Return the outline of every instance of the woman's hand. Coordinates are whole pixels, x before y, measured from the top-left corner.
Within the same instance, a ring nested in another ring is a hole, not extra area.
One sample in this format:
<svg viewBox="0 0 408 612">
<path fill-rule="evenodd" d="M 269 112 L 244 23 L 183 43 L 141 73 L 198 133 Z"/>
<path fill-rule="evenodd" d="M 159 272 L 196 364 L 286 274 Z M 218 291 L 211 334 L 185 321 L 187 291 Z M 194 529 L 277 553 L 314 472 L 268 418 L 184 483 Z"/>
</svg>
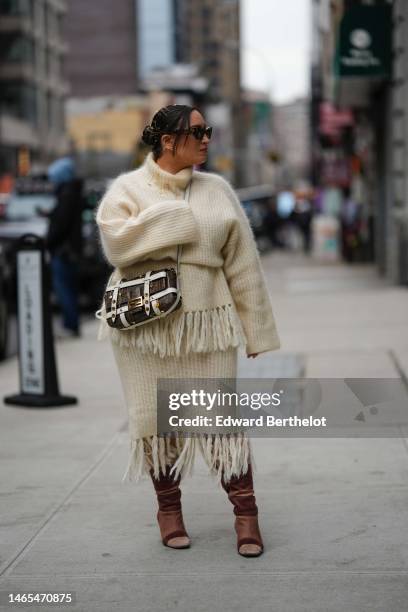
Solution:
<svg viewBox="0 0 408 612">
<path fill-rule="evenodd" d="M 247 357 L 250 358 L 252 357 L 255 358 L 260 354 L 258 353 L 254 353 L 252 354 L 248 354 Z"/>
</svg>

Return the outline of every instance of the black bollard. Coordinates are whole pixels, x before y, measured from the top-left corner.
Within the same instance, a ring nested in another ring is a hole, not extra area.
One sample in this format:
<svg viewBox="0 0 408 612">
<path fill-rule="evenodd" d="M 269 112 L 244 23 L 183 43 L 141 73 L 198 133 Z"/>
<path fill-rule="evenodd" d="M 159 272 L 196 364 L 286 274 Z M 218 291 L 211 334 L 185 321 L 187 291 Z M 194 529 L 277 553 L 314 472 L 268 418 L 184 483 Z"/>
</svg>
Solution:
<svg viewBox="0 0 408 612">
<path fill-rule="evenodd" d="M 35 234 L 25 234 L 19 240 L 16 248 L 18 340 L 20 387 L 20 394 L 4 397 L 4 403 L 30 407 L 54 407 L 77 403 L 77 397 L 61 395 L 59 391 L 54 345 L 50 296 L 51 283 L 50 274 L 50 267 L 46 259 L 47 253 L 44 244 L 44 240 Z"/>
</svg>

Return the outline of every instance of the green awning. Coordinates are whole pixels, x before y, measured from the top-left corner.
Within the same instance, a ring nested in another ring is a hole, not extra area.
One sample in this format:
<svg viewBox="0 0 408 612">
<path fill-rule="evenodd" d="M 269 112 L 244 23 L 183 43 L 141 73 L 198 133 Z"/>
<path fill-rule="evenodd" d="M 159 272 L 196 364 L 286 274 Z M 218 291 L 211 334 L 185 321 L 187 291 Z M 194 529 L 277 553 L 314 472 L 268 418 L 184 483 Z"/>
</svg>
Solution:
<svg viewBox="0 0 408 612">
<path fill-rule="evenodd" d="M 334 64 L 334 71 L 336 76 L 341 77 L 355 76 L 364 77 L 380 77 L 389 78 L 391 74 L 392 11 L 391 4 L 381 5 L 357 5 L 347 10 L 342 17 L 338 34 L 337 47 Z"/>
</svg>

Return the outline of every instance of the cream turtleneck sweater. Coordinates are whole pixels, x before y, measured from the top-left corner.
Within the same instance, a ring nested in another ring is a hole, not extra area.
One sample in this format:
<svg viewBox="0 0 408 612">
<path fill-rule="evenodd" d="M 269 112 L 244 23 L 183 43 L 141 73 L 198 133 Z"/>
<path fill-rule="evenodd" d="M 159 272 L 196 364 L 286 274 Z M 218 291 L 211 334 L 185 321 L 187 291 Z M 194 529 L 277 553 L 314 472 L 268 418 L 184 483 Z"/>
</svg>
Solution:
<svg viewBox="0 0 408 612">
<path fill-rule="evenodd" d="M 109 335 L 112 341 L 124 346 L 135 345 L 141 352 L 152 351 L 162 356 L 201 351 L 224 350 L 232 346 L 244 346 L 248 354 L 270 351 L 281 346 L 255 240 L 247 218 L 234 191 L 226 180 L 216 174 L 194 171 L 190 166 L 174 174 L 163 171 L 149 152 L 141 168 L 121 175 L 114 180 L 100 202 L 96 214 L 102 248 L 107 260 L 115 268 L 109 280 L 108 285 L 121 278 L 130 278 L 147 270 L 174 266 L 177 254 L 177 245 L 182 244 L 180 264 L 182 307 L 164 318 L 136 328 L 118 331 L 109 327 L 105 321 L 101 321 L 98 338 L 102 339 Z M 191 180 L 190 201 L 184 199 L 185 189 Z"/>
</svg>

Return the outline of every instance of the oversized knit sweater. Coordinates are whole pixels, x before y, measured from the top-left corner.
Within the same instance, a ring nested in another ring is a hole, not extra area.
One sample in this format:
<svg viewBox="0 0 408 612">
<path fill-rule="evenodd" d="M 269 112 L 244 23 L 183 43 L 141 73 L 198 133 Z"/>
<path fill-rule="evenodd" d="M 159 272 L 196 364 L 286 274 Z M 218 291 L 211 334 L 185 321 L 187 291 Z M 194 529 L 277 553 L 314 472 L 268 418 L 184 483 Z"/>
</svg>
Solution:
<svg viewBox="0 0 408 612">
<path fill-rule="evenodd" d="M 227 181 L 218 175 L 186 168 L 174 174 L 163 171 L 149 152 L 141 168 L 120 175 L 113 181 L 103 197 L 96 212 L 96 221 L 99 228 L 102 249 L 107 260 L 114 268 L 107 287 L 121 278 L 131 278 L 146 271 L 175 266 L 178 244 L 182 245 L 180 264 L 182 307 L 166 317 L 129 330 L 114 330 L 102 319 L 98 333 L 100 341 L 110 335 L 112 342 L 125 346 L 135 345 L 141 352 L 152 351 L 163 357 L 182 353 L 221 350 L 234 346 L 245 346 L 247 354 L 270 351 L 280 347 L 273 311 L 251 227 L 235 193 Z M 185 201 L 185 188 L 192 181 L 189 201 Z"/>
</svg>

